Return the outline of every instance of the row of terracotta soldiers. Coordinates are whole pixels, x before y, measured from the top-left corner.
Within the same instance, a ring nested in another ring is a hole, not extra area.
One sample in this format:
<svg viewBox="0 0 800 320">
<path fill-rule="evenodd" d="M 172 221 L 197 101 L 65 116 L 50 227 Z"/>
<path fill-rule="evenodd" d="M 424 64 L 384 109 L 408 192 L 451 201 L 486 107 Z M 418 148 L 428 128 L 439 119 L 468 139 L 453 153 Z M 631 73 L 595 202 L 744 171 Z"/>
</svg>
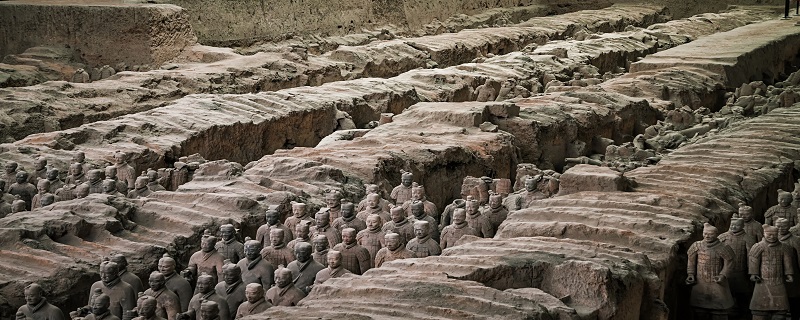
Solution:
<svg viewBox="0 0 800 320">
<path fill-rule="evenodd" d="M 165 185 L 173 189 L 191 178 L 191 171 L 194 167 L 182 162 L 176 162 L 174 168 L 157 171 L 149 170 L 136 177 L 133 167 L 128 164 L 124 153 L 119 152 L 114 155 L 115 163 L 101 170 L 86 162 L 85 153 L 79 152 L 73 158 L 65 179 L 61 180 L 61 170 L 49 166 L 45 158 L 36 159 L 32 172 L 21 171 L 16 162 L 7 162 L 4 167 L 5 171 L 0 184 L 0 218 L 15 212 L 27 211 L 50 205 L 56 202 L 84 198 L 90 194 L 97 193 L 132 198 L 147 197 L 153 192 L 166 190 Z"/>
<path fill-rule="evenodd" d="M 687 284 L 692 285 L 690 304 L 699 318 L 702 314 L 709 315 L 716 319 L 727 319 L 728 314 L 746 315 L 751 313 L 754 319 L 773 319 L 773 317 L 789 317 L 800 320 L 800 283 L 793 278 L 800 264 L 800 238 L 798 234 L 797 223 L 798 210 L 793 204 L 793 194 L 779 190 L 778 204 L 765 211 L 765 225 L 753 220 L 753 209 L 741 203 L 738 214 L 734 215 L 728 231 L 720 235 L 717 229 L 709 224 L 705 225 L 703 232 L 704 239 L 693 244 L 688 251 Z"/>
</svg>

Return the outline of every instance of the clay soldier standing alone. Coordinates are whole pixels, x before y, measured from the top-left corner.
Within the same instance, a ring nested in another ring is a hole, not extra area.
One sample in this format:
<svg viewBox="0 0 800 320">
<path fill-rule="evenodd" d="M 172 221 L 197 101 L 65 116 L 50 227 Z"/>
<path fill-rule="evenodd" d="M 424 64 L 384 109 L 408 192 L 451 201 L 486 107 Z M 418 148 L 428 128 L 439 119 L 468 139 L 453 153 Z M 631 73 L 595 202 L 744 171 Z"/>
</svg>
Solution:
<svg viewBox="0 0 800 320">
<path fill-rule="evenodd" d="M 750 307 L 754 320 L 768 320 L 775 316 L 785 316 L 789 311 L 788 298 L 785 283 L 793 283 L 793 274 L 792 257 L 790 248 L 779 241 L 777 228 L 769 225 L 764 225 L 764 239 L 752 247 L 749 256 L 748 268 L 751 281 L 756 282 Z"/>
<path fill-rule="evenodd" d="M 719 241 L 717 229 L 706 222 L 703 232 L 703 240 L 693 243 L 688 251 L 687 284 L 693 285 L 690 298 L 690 304 L 694 309 L 695 313 L 704 315 L 711 314 L 713 320 L 727 320 L 727 310 L 734 306 L 734 301 L 728 285 L 728 276 L 734 256 L 733 250 Z"/>
</svg>

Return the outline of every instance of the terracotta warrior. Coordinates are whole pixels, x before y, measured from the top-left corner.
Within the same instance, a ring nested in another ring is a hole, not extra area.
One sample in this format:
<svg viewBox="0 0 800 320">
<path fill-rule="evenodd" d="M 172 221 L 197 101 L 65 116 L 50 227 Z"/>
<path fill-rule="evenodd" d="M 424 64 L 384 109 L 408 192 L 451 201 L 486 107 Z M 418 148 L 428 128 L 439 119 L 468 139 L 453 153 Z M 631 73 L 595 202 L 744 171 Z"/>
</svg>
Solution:
<svg viewBox="0 0 800 320">
<path fill-rule="evenodd" d="M 547 196 L 537 188 L 544 175 L 540 174 L 532 177 L 529 176 L 525 178 L 524 183 L 525 189 L 509 197 L 507 205 L 508 210 L 513 211 L 530 207 L 535 201 L 543 199 L 547 197 Z"/>
<path fill-rule="evenodd" d="M 384 224 L 381 230 L 387 233 L 396 233 L 400 235 L 404 247 L 407 242 L 415 237 L 414 232 L 413 222 L 409 219 L 407 217 L 404 210 L 400 206 L 394 207 L 390 210 L 392 220 Z"/>
<path fill-rule="evenodd" d="M 86 162 L 85 152 L 78 152 L 72 156 L 72 162 L 73 164 L 78 163 L 81 167 L 81 172 L 84 173 L 88 173 L 93 167 L 91 164 Z M 85 179 L 84 181 L 81 182 L 85 182 Z"/>
<path fill-rule="evenodd" d="M 126 154 L 121 152 L 116 152 L 114 155 L 114 160 L 117 173 L 117 178 L 121 181 L 125 183 L 127 187 L 126 191 L 133 188 L 137 175 L 133 167 L 128 164 Z"/>
<path fill-rule="evenodd" d="M 256 240 L 262 243 L 262 246 L 266 248 L 266 247 L 270 246 L 271 242 L 270 237 L 273 232 L 270 231 L 278 229 L 283 230 L 283 237 L 284 235 L 283 244 L 290 242 L 294 237 L 291 231 L 285 225 L 280 222 L 280 214 L 275 208 L 271 208 L 266 211 L 265 215 L 266 219 L 266 224 L 259 227 L 256 233 Z"/>
<path fill-rule="evenodd" d="M 137 294 L 144 291 L 144 287 L 139 277 L 132 273 L 128 269 L 128 264 L 127 260 L 125 256 L 121 254 L 117 254 L 111 257 L 111 261 L 117 264 L 119 269 L 119 276 L 122 280 L 130 285 L 134 290 Z"/>
<path fill-rule="evenodd" d="M 221 320 L 220 313 L 221 311 L 219 306 L 216 302 L 212 301 L 203 300 L 201 303 L 199 316 L 198 319 L 201 320 Z"/>
<path fill-rule="evenodd" d="M 292 215 L 286 218 L 284 225 L 290 230 L 296 230 L 296 225 L 303 221 L 310 223 L 314 223 L 314 217 L 306 211 L 307 207 L 305 203 L 295 202 L 291 202 Z"/>
<path fill-rule="evenodd" d="M 467 214 L 467 222 L 475 231 L 477 236 L 485 238 L 490 238 L 494 237 L 494 230 L 491 221 L 484 215 L 479 211 L 479 206 L 478 201 L 472 199 L 472 197 L 468 197 L 466 201 L 465 209 Z"/>
<path fill-rule="evenodd" d="M 792 226 L 796 225 L 796 215 L 797 211 L 792 205 L 793 198 L 792 194 L 779 189 L 778 192 L 778 204 L 771 207 L 766 211 L 764 215 L 765 219 L 765 224 L 770 225 L 774 225 L 774 221 L 778 218 L 782 218 L 787 219 Z"/>
<path fill-rule="evenodd" d="M 218 283 L 215 287 L 216 294 L 226 300 L 230 318 L 233 319 L 238 308 L 245 300 L 245 285 L 242 280 L 241 276 L 242 272 L 240 268 L 234 264 L 228 263 L 223 266 L 223 281 Z"/>
<path fill-rule="evenodd" d="M 353 274 L 361 275 L 372 267 L 372 261 L 368 250 L 357 243 L 356 235 L 356 230 L 351 228 L 345 228 L 342 233 L 342 242 L 333 247 L 333 250 L 341 252 L 342 258 L 342 265 Z"/>
<path fill-rule="evenodd" d="M 204 273 L 198 277 L 196 290 L 198 293 L 193 296 L 189 303 L 187 311 L 177 316 L 177 320 L 191 320 L 196 319 L 200 312 L 201 304 L 203 300 L 216 302 L 219 308 L 219 316 L 221 320 L 230 320 L 230 313 L 225 299 L 216 294 L 215 288 L 216 282 L 214 276 Z"/>
<path fill-rule="evenodd" d="M 452 223 L 452 215 L 455 209 L 465 209 L 466 201 L 463 199 L 455 199 L 452 203 L 447 205 L 442 213 L 441 221 L 439 226 L 439 230 L 443 230 L 444 228 Z M 463 197 L 466 198 L 466 196 Z"/>
<path fill-rule="evenodd" d="M 326 267 L 327 267 L 327 255 L 329 251 L 329 243 L 326 236 L 324 235 L 318 235 L 313 238 L 313 247 L 314 251 L 312 257 L 315 261 Z"/>
<path fill-rule="evenodd" d="M 32 184 L 28 182 L 28 174 L 24 171 L 20 171 L 16 173 L 16 182 L 9 187 L 8 193 L 15 196 L 19 196 L 25 202 L 27 211 L 31 210 L 32 206 L 32 201 L 33 197 L 37 194 L 37 188 Z"/>
<path fill-rule="evenodd" d="M 102 188 L 103 194 L 108 195 L 119 197 L 126 197 L 116 189 L 117 187 L 117 183 L 113 180 L 107 179 L 102 181 Z"/>
<path fill-rule="evenodd" d="M 330 221 L 331 223 L 341 216 L 341 210 L 342 194 L 335 190 L 330 190 L 325 193 L 324 198 L 327 208 L 326 208 L 329 213 L 330 217 Z"/>
<path fill-rule="evenodd" d="M 366 218 L 371 214 L 376 214 L 386 221 L 390 221 L 390 216 L 389 212 L 384 210 L 382 205 L 380 201 L 382 200 L 377 193 L 373 193 L 366 196 L 365 202 L 366 200 L 365 208 L 358 213 L 357 217 L 363 221 L 366 221 Z"/>
<path fill-rule="evenodd" d="M 196 252 L 190 257 L 187 269 L 181 274 L 188 280 L 194 279 L 197 275 L 205 273 L 217 278 L 214 280 L 222 279 L 222 266 L 223 268 L 225 258 L 215 249 L 218 239 L 214 236 L 212 236 L 209 230 L 206 230 L 201 240 L 201 250 Z"/>
<path fill-rule="evenodd" d="M 284 229 L 272 229 L 270 232 L 270 239 L 271 243 L 270 246 L 264 248 L 260 253 L 263 259 L 268 261 L 270 264 L 279 269 L 288 265 L 290 262 L 295 260 L 294 254 L 290 249 L 286 247 L 286 242 L 284 242 Z"/>
<path fill-rule="evenodd" d="M 55 195 L 48 193 L 44 195 L 43 195 L 40 201 L 41 207 L 45 207 L 50 205 L 56 202 L 56 198 Z"/>
<path fill-rule="evenodd" d="M 121 318 L 125 312 L 136 308 L 136 300 L 137 294 L 131 286 L 120 278 L 119 273 L 119 267 L 116 263 L 109 261 L 103 261 L 100 266 L 100 274 L 101 280 L 94 283 L 90 288 L 90 292 L 94 292 L 98 287 L 102 292 L 110 297 L 111 301 L 110 309 L 112 314 L 118 318 Z M 86 305 L 92 305 L 91 298 Z"/>
<path fill-rule="evenodd" d="M 299 301 L 305 298 L 306 294 L 295 286 L 293 282 L 292 272 L 288 269 L 282 268 L 275 271 L 276 285 L 268 290 L 266 293 L 266 298 L 273 306 L 296 306 Z"/>
<path fill-rule="evenodd" d="M 87 177 L 88 175 L 88 180 L 82 184 L 89 186 L 89 194 L 96 194 L 103 193 L 103 189 L 102 184 L 103 183 L 102 176 L 102 171 L 97 169 L 93 169 L 88 172 Z"/>
<path fill-rule="evenodd" d="M 359 231 L 366 229 L 366 225 L 364 221 L 356 216 L 354 209 L 354 204 L 345 200 L 343 200 L 340 206 L 340 212 L 341 216 L 335 219 L 331 225 L 334 228 L 341 234 L 341 231 L 346 228 L 351 228 L 355 229 Z"/>
<path fill-rule="evenodd" d="M 296 259 L 287 266 L 287 269 L 291 271 L 293 281 L 295 286 L 306 294 L 311 290 L 317 273 L 326 267 L 316 261 L 312 257 L 312 248 L 311 244 L 304 242 L 297 244 L 294 250 Z"/>
<path fill-rule="evenodd" d="M 167 190 L 161 185 L 159 177 L 159 172 L 154 170 L 148 170 L 147 175 L 148 181 L 147 186 L 151 192 L 163 191 Z"/>
<path fill-rule="evenodd" d="M 763 320 L 774 319 L 773 316 L 784 316 L 789 312 L 788 298 L 786 290 L 786 283 L 792 283 L 794 274 L 791 248 L 783 244 L 779 240 L 777 228 L 773 226 L 763 225 L 764 237 L 762 241 L 754 245 L 749 253 L 748 266 L 751 281 L 755 282 L 755 287 L 750 305 L 750 309 L 754 320 Z"/>
<path fill-rule="evenodd" d="M 144 296 L 139 298 L 137 302 L 137 309 L 131 313 L 135 315 L 139 315 L 131 320 L 163 320 L 167 319 L 157 314 L 158 306 L 158 302 L 155 298 L 148 296 Z M 175 317 L 177 318 L 177 314 Z"/>
<path fill-rule="evenodd" d="M 242 279 L 244 284 L 256 283 L 268 288 L 272 286 L 274 282 L 274 272 L 275 268 L 268 261 L 263 259 L 260 253 L 262 249 L 261 243 L 255 240 L 246 240 L 244 246 L 244 258 L 240 260 L 237 264 L 242 272 Z"/>
<path fill-rule="evenodd" d="M 435 205 L 431 202 L 427 200 L 424 187 L 414 184 L 412 187 L 412 198 L 401 205 L 409 217 L 414 216 L 411 211 L 411 204 L 414 202 L 418 202 L 422 203 L 424 213 L 434 219 L 434 226 L 439 226 L 440 216 Z"/>
<path fill-rule="evenodd" d="M 706 222 L 703 232 L 703 240 L 693 243 L 688 250 L 687 284 L 693 285 L 690 298 L 690 303 L 696 314 L 710 314 L 713 319 L 727 319 L 727 311 L 735 305 L 728 283 L 728 277 L 734 257 L 733 250 L 719 241 L 718 236 L 718 229 Z"/>
<path fill-rule="evenodd" d="M 404 171 L 401 170 L 401 184 L 395 187 L 390 194 L 390 198 L 394 200 L 396 205 L 402 205 L 407 201 L 411 199 L 411 191 L 413 180 L 413 173 Z"/>
<path fill-rule="evenodd" d="M 46 177 L 50 184 L 50 186 L 48 190 L 49 193 L 55 194 L 57 190 L 63 187 L 65 183 L 61 181 L 59 175 L 60 175 L 60 171 L 58 169 L 54 168 L 49 170 L 48 169 L 47 175 Z"/>
<path fill-rule="evenodd" d="M 719 236 L 719 240 L 733 251 L 734 257 L 731 263 L 728 274 L 728 282 L 737 307 L 740 312 L 747 313 L 750 298 L 753 288 L 753 284 L 749 280 L 747 265 L 748 261 L 748 253 L 754 244 L 757 242 L 755 236 L 748 234 L 744 231 L 744 221 L 735 214 L 730 223 L 729 231 L 724 233 Z"/>
<path fill-rule="evenodd" d="M 412 200 L 412 202 L 410 205 L 412 215 L 409 217 L 412 223 L 419 221 L 427 221 L 432 227 L 430 232 L 431 238 L 438 241 L 440 238 L 440 234 L 438 228 L 435 227 L 439 225 L 434 218 L 426 214 L 424 210 L 424 204 L 420 201 Z"/>
<path fill-rule="evenodd" d="M 315 278 L 315 285 L 321 284 L 332 278 L 337 278 L 342 276 L 346 274 L 353 274 L 342 265 L 342 255 L 340 251 L 330 250 L 327 255 L 327 268 L 324 269 L 318 272 Z"/>
<path fill-rule="evenodd" d="M 106 166 L 105 171 L 105 180 L 112 180 L 115 184 L 115 190 L 123 194 L 128 194 L 128 187 L 126 183 L 119 180 L 117 176 L 117 168 L 114 166 Z"/>
<path fill-rule="evenodd" d="M 318 235 L 325 235 L 329 243 L 329 247 L 332 247 L 341 242 L 340 236 L 337 230 L 331 226 L 328 211 L 325 209 L 321 209 L 315 216 L 315 225 L 310 230 L 312 237 L 316 237 Z"/>
<path fill-rule="evenodd" d="M 86 320 L 119 320 L 119 318 L 110 313 L 110 308 L 111 300 L 109 296 L 101 293 L 102 294 L 97 295 L 93 301 L 90 305 L 91 313 L 82 319 Z"/>
<path fill-rule="evenodd" d="M 141 177 L 137 177 L 134 183 L 134 189 L 127 192 L 127 197 L 132 199 L 136 199 L 144 197 L 149 197 L 152 193 L 151 189 L 147 186 L 149 178 L 140 176 Z"/>
<path fill-rule="evenodd" d="M 5 182 L 6 187 L 5 191 L 8 192 L 10 186 L 16 182 L 16 177 L 18 170 L 18 164 L 15 162 L 7 162 L 4 167 L 4 173 L 2 177 Z"/>
<path fill-rule="evenodd" d="M 53 194 L 57 197 L 58 201 L 67 201 L 72 200 L 77 198 L 75 193 L 76 189 L 77 186 L 72 184 L 66 184 L 61 188 L 59 189 Z M 87 189 L 87 195 L 88 193 L 88 187 Z"/>
<path fill-rule="evenodd" d="M 50 182 L 46 179 L 39 179 L 36 186 L 38 193 L 33 196 L 32 201 L 32 210 L 38 208 L 42 207 L 41 202 L 42 195 L 43 196 L 49 192 Z"/>
<path fill-rule="evenodd" d="M 227 260 L 234 264 L 235 264 L 244 257 L 244 245 L 236 239 L 236 232 L 235 227 L 231 224 L 227 224 L 220 226 L 220 236 L 222 241 L 216 243 L 215 247 L 220 254 Z"/>
<path fill-rule="evenodd" d="M 47 170 L 48 172 L 47 166 L 48 162 L 46 158 L 40 157 L 35 160 L 34 165 L 33 171 L 29 173 L 30 177 L 29 178 L 29 183 L 36 185 L 40 179 L 47 179 Z"/>
<path fill-rule="evenodd" d="M 466 220 L 466 211 L 463 209 L 455 209 L 453 213 L 453 223 L 443 229 L 441 237 L 441 246 L 442 250 L 454 246 L 457 241 L 464 235 L 470 235 L 477 236 L 477 232 L 470 226 Z"/>
<path fill-rule="evenodd" d="M 367 249 L 370 254 L 371 261 L 375 261 L 376 253 L 382 248 L 385 247 L 385 232 L 382 231 L 382 225 L 383 227 L 382 218 L 378 215 L 373 214 L 367 217 L 367 229 L 357 232 L 356 238 L 359 245 Z"/>
<path fill-rule="evenodd" d="M 310 229 L 310 222 L 306 221 L 302 221 L 301 223 L 296 224 L 295 229 L 295 238 L 286 245 L 290 250 L 294 251 L 295 246 L 299 243 L 305 242 L 311 244 Z"/>
<path fill-rule="evenodd" d="M 431 239 L 430 232 L 431 227 L 429 221 L 415 221 L 414 226 L 415 238 L 411 239 L 406 246 L 407 249 L 415 253 L 416 257 L 421 258 L 432 256 L 437 256 L 441 254 L 441 249 L 439 245 L 435 240 Z"/>
<path fill-rule="evenodd" d="M 416 257 L 415 253 L 407 249 L 403 243 L 402 238 L 398 233 L 387 233 L 384 237 L 386 245 L 385 247 L 380 249 L 376 255 L 375 262 L 375 267 L 378 268 L 386 262 L 403 259 L 412 258 Z"/>
<path fill-rule="evenodd" d="M 359 214 L 363 211 L 369 206 L 368 199 L 369 195 L 374 194 L 378 194 L 378 205 L 382 211 L 388 214 L 390 207 L 391 203 L 387 200 L 382 198 L 380 188 L 375 184 L 365 184 L 365 194 L 367 195 L 364 199 L 360 201 L 355 210 L 360 213 Z"/>
<path fill-rule="evenodd" d="M 272 304 L 265 299 L 265 292 L 262 285 L 255 283 L 251 283 L 246 285 L 245 291 L 246 301 L 241 304 L 237 310 L 235 318 L 236 319 L 251 315 L 257 314 L 263 312 L 272 307 Z"/>
<path fill-rule="evenodd" d="M 475 96 L 476 101 L 480 102 L 495 101 L 497 97 L 497 92 L 494 87 L 497 82 L 492 79 L 487 79 L 484 83 L 476 88 L 473 93 L 473 96 Z"/>
<path fill-rule="evenodd" d="M 170 320 L 174 320 L 178 313 L 182 312 L 181 309 L 180 301 L 177 295 L 166 287 L 166 279 L 162 273 L 157 271 L 155 271 L 150 274 L 148 282 L 150 288 L 143 293 L 146 295 L 155 298 L 157 302 L 156 309 L 156 315 L 159 317 Z"/>
<path fill-rule="evenodd" d="M 496 193 L 490 192 L 488 203 L 488 205 L 482 210 L 482 214 L 488 218 L 491 223 L 493 230 L 497 230 L 500 225 L 507 217 L 509 212 L 508 211 L 503 204 L 503 199 L 501 195 Z"/>
<path fill-rule="evenodd" d="M 84 167 L 79 163 L 72 163 L 69 168 L 69 174 L 66 179 L 65 184 L 79 185 L 87 181 L 87 177 L 85 176 Z"/>
<path fill-rule="evenodd" d="M 752 235 L 756 238 L 757 242 L 760 242 L 763 238 L 763 229 L 762 225 L 753 219 L 753 211 L 752 207 L 739 203 L 739 215 L 744 223 L 744 229 L 747 234 Z"/>
<path fill-rule="evenodd" d="M 7 203 L 4 198 L 5 195 L 4 186 L 5 181 L 0 180 L 0 219 L 6 216 L 12 212 L 11 208 L 11 204 Z M 24 201 L 23 203 L 23 208 L 24 206 Z"/>
<path fill-rule="evenodd" d="M 25 300 L 26 304 L 22 306 L 18 309 L 17 314 L 22 314 L 26 320 L 64 320 L 65 316 L 61 310 L 47 302 L 43 295 L 44 295 L 44 290 L 36 282 L 25 287 L 24 292 Z"/>
<path fill-rule="evenodd" d="M 800 251 L 800 238 L 793 235 L 790 231 L 791 226 L 788 220 L 779 217 L 775 222 L 775 226 L 778 230 L 778 237 L 780 242 L 789 247 L 793 258 L 793 266 L 797 268 L 797 258 Z M 792 318 L 800 318 L 800 287 L 796 281 L 792 283 L 787 283 L 786 287 L 790 311 Z"/>
<path fill-rule="evenodd" d="M 179 300 L 180 304 L 179 304 L 181 312 L 186 312 L 191 298 L 192 298 L 193 292 L 191 285 L 187 280 L 176 273 L 176 263 L 174 259 L 165 254 L 158 262 L 158 270 L 165 278 L 165 288 L 175 293 Z"/>
</svg>

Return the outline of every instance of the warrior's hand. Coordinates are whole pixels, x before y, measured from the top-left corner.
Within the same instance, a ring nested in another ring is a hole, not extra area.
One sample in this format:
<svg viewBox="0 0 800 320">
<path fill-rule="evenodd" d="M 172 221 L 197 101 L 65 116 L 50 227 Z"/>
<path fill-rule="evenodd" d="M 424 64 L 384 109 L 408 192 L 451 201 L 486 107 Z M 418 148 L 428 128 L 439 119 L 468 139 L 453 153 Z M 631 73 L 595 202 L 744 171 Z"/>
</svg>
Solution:
<svg viewBox="0 0 800 320">
<path fill-rule="evenodd" d="M 725 281 L 726 280 L 726 276 L 724 275 L 720 275 L 713 278 L 714 282 L 719 283 L 721 283 Z"/>
<path fill-rule="evenodd" d="M 693 275 L 688 275 L 686 280 L 686 284 L 689 285 L 695 284 L 696 282 L 695 276 Z"/>
<path fill-rule="evenodd" d="M 794 282 L 793 281 L 793 275 L 786 275 L 785 278 L 785 282 L 790 283 Z"/>
<path fill-rule="evenodd" d="M 753 282 L 760 283 L 762 279 L 760 276 L 756 275 L 752 275 L 751 274 L 750 279 Z"/>
</svg>

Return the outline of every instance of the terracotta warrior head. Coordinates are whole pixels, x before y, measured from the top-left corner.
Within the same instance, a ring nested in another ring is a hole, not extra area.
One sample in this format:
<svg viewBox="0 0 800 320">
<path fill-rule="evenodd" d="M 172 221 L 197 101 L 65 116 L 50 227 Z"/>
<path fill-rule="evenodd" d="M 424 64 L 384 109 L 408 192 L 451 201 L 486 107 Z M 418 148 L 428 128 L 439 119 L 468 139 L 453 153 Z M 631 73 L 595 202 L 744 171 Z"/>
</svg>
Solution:
<svg viewBox="0 0 800 320">
<path fill-rule="evenodd" d="M 328 268 L 332 269 L 336 269 L 340 267 L 341 267 L 342 257 L 341 252 L 339 251 L 334 250 L 330 250 L 327 255 Z"/>
<path fill-rule="evenodd" d="M 305 203 L 297 202 L 293 202 L 291 203 L 292 211 L 293 215 L 298 218 L 302 218 L 305 216 L 306 212 L 306 205 Z"/>
<path fill-rule="evenodd" d="M 294 246 L 294 251 L 296 260 L 300 263 L 304 263 L 310 260 L 312 256 L 312 248 L 310 243 L 304 242 L 299 242 Z"/>
<path fill-rule="evenodd" d="M 399 234 L 395 233 L 387 233 L 384 237 L 385 242 L 386 246 L 389 250 L 394 251 L 401 247 L 403 245 L 402 240 Z"/>
<path fill-rule="evenodd" d="M 313 244 L 316 252 L 324 252 L 324 251 L 329 249 L 329 243 L 326 235 L 322 234 L 316 236 L 313 240 Z"/>
<path fill-rule="evenodd" d="M 247 240 L 244 244 L 244 253 L 248 260 L 251 261 L 256 260 L 259 256 L 260 258 L 260 252 L 263 248 L 261 242 L 254 240 Z"/>
<path fill-rule="evenodd" d="M 265 293 L 263 288 L 261 284 L 255 283 L 251 283 L 246 286 L 245 291 L 245 297 L 249 303 L 254 304 L 263 299 L 265 299 Z"/>
<path fill-rule="evenodd" d="M 739 215 L 741 218 L 745 223 L 749 222 L 753 220 L 753 208 L 742 203 L 740 203 L 739 206 Z"/>
<path fill-rule="evenodd" d="M 155 292 L 157 292 L 164 288 L 166 281 L 164 274 L 158 271 L 153 271 L 150 275 L 148 281 L 149 287 Z"/>
<path fill-rule="evenodd" d="M 413 180 L 413 174 L 412 172 L 402 171 L 401 178 L 401 182 L 403 186 L 407 187 L 407 188 L 412 186 Z"/>
<path fill-rule="evenodd" d="M 717 241 L 719 233 L 718 229 L 712 225 L 708 223 L 704 223 L 703 235 L 704 241 L 707 243 L 712 243 Z"/>
</svg>

